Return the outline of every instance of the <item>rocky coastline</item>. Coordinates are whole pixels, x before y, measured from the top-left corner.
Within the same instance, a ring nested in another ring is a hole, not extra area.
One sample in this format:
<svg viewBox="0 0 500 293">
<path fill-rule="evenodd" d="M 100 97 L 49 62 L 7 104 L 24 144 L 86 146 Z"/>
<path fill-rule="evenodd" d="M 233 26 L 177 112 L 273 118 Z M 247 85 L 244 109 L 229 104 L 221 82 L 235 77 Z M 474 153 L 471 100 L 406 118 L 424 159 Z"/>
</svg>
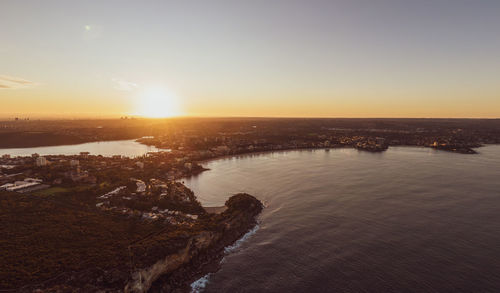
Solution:
<svg viewBox="0 0 500 293">
<path fill-rule="evenodd" d="M 184 261 L 178 265 L 175 269 L 166 268 L 161 276 L 154 281 L 149 288 L 149 292 L 189 292 L 191 283 L 208 273 L 216 272 L 224 255 L 224 249 L 234 243 L 257 225 L 257 217 L 263 209 L 262 203 L 252 196 L 247 194 L 236 194 L 226 202 L 227 210 L 220 214 L 220 222 L 216 231 L 206 232 L 197 235 L 181 253 Z M 131 282 L 127 286 L 125 292 L 144 292 L 142 291 L 134 291 L 138 283 Z M 159 261 L 158 265 L 166 263 L 173 257 L 169 256 L 163 261 Z"/>
<path fill-rule="evenodd" d="M 36 285 L 31 285 L 5 292 L 131 292 L 189 292 L 191 283 L 208 273 L 218 270 L 220 262 L 224 254 L 224 249 L 234 243 L 257 225 L 257 217 L 263 209 L 262 203 L 250 194 L 240 193 L 232 196 L 225 202 L 226 210 L 220 213 L 206 213 L 200 216 L 195 226 L 188 230 L 168 228 L 152 235 L 145 241 L 141 241 L 128 246 L 130 260 L 121 258 L 119 266 L 112 268 L 104 268 L 92 266 L 80 271 L 67 271 L 50 279 Z"/>
</svg>

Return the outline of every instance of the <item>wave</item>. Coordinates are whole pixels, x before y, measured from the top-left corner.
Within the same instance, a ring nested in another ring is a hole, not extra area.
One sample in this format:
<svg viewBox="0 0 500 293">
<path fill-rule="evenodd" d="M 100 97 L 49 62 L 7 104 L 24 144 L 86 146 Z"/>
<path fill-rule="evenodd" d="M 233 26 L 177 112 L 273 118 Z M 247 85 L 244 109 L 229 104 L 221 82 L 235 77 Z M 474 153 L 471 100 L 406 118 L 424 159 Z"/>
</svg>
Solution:
<svg viewBox="0 0 500 293">
<path fill-rule="evenodd" d="M 198 293 L 202 292 L 208 283 L 209 281 L 210 274 L 211 273 L 207 274 L 201 278 L 195 281 L 190 285 L 191 287 L 191 293 Z"/>
<path fill-rule="evenodd" d="M 256 226 L 244 235 L 233 244 L 224 248 L 225 255 L 232 252 L 239 248 L 245 241 L 257 232 L 257 231 L 260 227 L 261 226 L 257 225 Z"/>
<path fill-rule="evenodd" d="M 234 252 L 237 249 L 249 238 L 256 233 L 260 227 L 261 226 L 257 225 L 256 226 L 245 234 L 233 244 L 224 248 L 224 253 L 227 254 Z M 203 292 L 203 291 L 209 282 L 209 279 L 211 274 L 209 273 L 199 279 L 195 281 L 190 285 L 191 287 L 191 293 L 199 293 Z M 220 262 L 221 263 L 225 262 L 225 257 L 223 257 Z"/>
</svg>

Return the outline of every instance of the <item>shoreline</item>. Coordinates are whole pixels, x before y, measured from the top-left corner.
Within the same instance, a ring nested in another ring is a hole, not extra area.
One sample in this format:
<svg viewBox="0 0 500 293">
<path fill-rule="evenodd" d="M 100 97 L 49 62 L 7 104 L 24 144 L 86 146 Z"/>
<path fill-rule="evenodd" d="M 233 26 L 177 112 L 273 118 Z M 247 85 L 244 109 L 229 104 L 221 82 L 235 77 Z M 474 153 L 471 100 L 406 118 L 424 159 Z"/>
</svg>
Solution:
<svg viewBox="0 0 500 293">
<path fill-rule="evenodd" d="M 48 143 L 31 145 L 27 146 L 25 143 L 23 147 L 21 144 L 15 144 L 8 146 L 4 146 L 0 147 L 0 150 L 5 149 L 26 149 L 31 148 L 52 147 L 67 146 L 71 146 L 90 143 L 104 142 L 123 141 L 133 140 L 139 143 L 141 143 L 136 140 L 143 138 L 141 137 L 134 137 L 130 138 L 117 139 L 103 140 L 94 140 L 96 139 L 88 140 L 84 140 L 71 142 L 57 143 Z"/>
<path fill-rule="evenodd" d="M 248 237 L 247 233 L 254 234 L 258 225 L 258 218 L 264 207 L 261 201 L 245 192 L 232 195 L 226 202 L 224 211 L 216 214 L 205 215 L 199 220 L 203 222 L 200 230 L 184 231 L 184 235 L 179 235 L 184 241 L 175 245 L 172 240 L 177 242 L 178 238 L 169 239 L 168 229 L 148 234 L 137 241 L 128 244 L 129 252 L 136 252 L 133 257 L 135 265 L 129 266 L 124 263 L 114 267 L 93 266 L 75 270 L 69 270 L 31 284 L 24 284 L 20 287 L 2 288 L 1 292 L 26 292 L 71 291 L 82 290 L 86 292 L 104 291 L 109 292 L 190 292 L 191 284 L 205 275 L 219 271 L 223 259 L 227 252 L 241 244 Z M 151 243 L 159 243 L 154 245 L 143 243 L 156 239 Z M 169 243 L 174 244 L 174 247 L 164 246 Z"/>
<path fill-rule="evenodd" d="M 190 288 L 191 288 L 190 292 L 194 292 L 198 293 L 205 289 L 206 285 L 209 283 L 209 279 L 210 275 L 215 274 L 221 267 L 223 263 L 225 256 L 232 253 L 251 237 L 256 234 L 260 227 L 259 223 L 257 223 L 240 238 L 230 245 L 225 247 L 221 259 L 214 259 L 214 270 L 207 270 L 204 274 L 200 274 L 197 278 L 193 278 L 190 284 Z"/>
<path fill-rule="evenodd" d="M 324 147 L 306 147 L 268 150 L 250 151 L 237 154 L 227 154 L 195 161 L 199 163 L 203 163 L 215 160 L 255 154 L 264 154 L 276 152 L 284 152 L 298 150 L 319 150 L 342 149 L 352 148 L 362 152 L 377 153 L 382 153 L 388 150 L 392 147 L 407 147 L 426 148 L 453 153 L 464 154 L 477 154 L 476 149 L 489 145 L 498 145 L 494 143 L 489 143 L 487 144 L 483 144 L 479 146 L 468 148 L 474 151 L 474 153 L 444 148 L 430 146 L 414 145 L 389 145 L 387 149 L 373 151 L 373 150 L 358 148 L 352 145 Z M 153 144 L 139 141 L 142 137 L 137 138 L 105 140 L 94 140 L 82 142 L 72 143 L 42 145 L 22 147 L 0 147 L 0 151 L 5 150 L 33 149 L 37 148 L 60 147 L 81 145 L 93 143 L 100 143 L 115 142 L 132 141 L 148 147 L 153 147 L 157 149 L 155 152 L 165 152 L 172 149 L 166 148 L 161 148 Z M 24 157 L 21 155 L 13 155 L 17 157 Z"/>
<path fill-rule="evenodd" d="M 456 151 L 425 146 L 413 145 L 396 145 L 390 146 L 386 149 L 387 150 L 374 152 L 357 148 L 353 146 L 329 147 L 322 147 L 300 148 L 296 148 L 273 150 L 267 150 L 251 152 L 247 152 L 238 154 L 231 154 L 216 156 L 208 159 L 196 160 L 195 162 L 202 164 L 217 160 L 226 159 L 249 156 L 252 155 L 261 155 L 273 153 L 289 152 L 291 151 L 324 150 L 326 151 L 340 149 L 352 149 L 356 150 L 360 152 L 373 153 L 382 153 L 388 150 L 392 147 L 403 148 L 410 148 L 429 149 L 437 151 L 441 151 L 449 153 L 464 154 L 470 154 Z M 477 149 L 481 148 L 485 146 L 496 145 L 500 145 L 500 144 L 485 144 L 472 149 Z M 211 169 L 207 169 L 196 174 L 191 176 L 195 176 L 201 173 Z M 473 154 L 479 154 L 477 152 Z"/>
<path fill-rule="evenodd" d="M 126 138 L 122 139 L 102 140 L 91 140 L 80 142 L 69 143 L 55 144 L 44 144 L 33 146 L 18 146 L 0 147 L 0 152 L 1 150 L 14 149 L 32 149 L 37 148 L 58 147 L 71 146 L 88 144 L 93 143 L 100 143 L 115 142 L 132 141 L 149 147 L 153 147 L 159 150 L 160 151 L 165 151 L 169 149 L 167 148 L 160 148 L 150 144 L 146 144 L 139 141 L 142 137 L 138 137 L 140 138 Z"/>
<path fill-rule="evenodd" d="M 358 149 L 352 146 L 333 147 L 311 148 L 296 148 L 276 150 L 259 151 L 253 152 L 249 152 L 237 154 L 230 154 L 212 157 L 207 159 L 197 160 L 194 162 L 201 164 L 219 160 L 229 159 L 241 157 L 245 157 L 255 155 L 264 155 L 274 153 L 282 153 L 294 151 L 311 151 L 322 150 L 327 151 L 341 149 L 351 149 L 356 150 L 360 152 L 372 153 L 374 154 L 378 153 L 382 153 L 390 149 L 391 147 L 396 148 L 410 148 L 427 149 L 435 151 L 442 151 L 447 153 L 466 154 L 470 154 L 456 151 L 448 150 L 425 146 L 409 145 L 396 145 L 394 146 L 390 146 L 388 149 L 381 152 L 374 152 Z M 180 180 L 196 176 L 206 171 L 210 171 L 210 168 L 205 168 L 202 170 L 189 176 L 184 177 L 179 179 Z M 500 144 L 484 144 L 473 149 L 478 149 L 483 147 L 490 146 L 500 145 Z M 474 154 L 479 154 L 479 152 L 475 152 Z"/>
<path fill-rule="evenodd" d="M 215 207 L 203 207 L 207 213 L 212 214 L 220 214 L 227 210 L 227 206 L 217 206 Z"/>
<path fill-rule="evenodd" d="M 189 253 L 190 257 L 186 258 L 183 263 L 173 270 L 162 273 L 153 281 L 149 287 L 135 287 L 129 282 L 125 288 L 125 292 L 144 292 L 144 290 L 133 290 L 136 289 L 145 289 L 149 292 L 189 292 L 193 283 L 209 274 L 217 272 L 221 268 L 222 260 L 226 254 L 236 248 L 250 236 L 254 234 L 259 226 L 257 219 L 264 207 L 261 201 L 248 194 L 241 193 L 231 196 L 226 202 L 226 210 L 222 213 L 216 215 L 225 219 L 221 222 L 225 225 L 224 231 L 216 232 L 212 236 L 201 235 L 194 239 L 193 243 L 188 245 Z M 175 261 L 175 255 L 173 259 L 168 262 Z"/>
</svg>

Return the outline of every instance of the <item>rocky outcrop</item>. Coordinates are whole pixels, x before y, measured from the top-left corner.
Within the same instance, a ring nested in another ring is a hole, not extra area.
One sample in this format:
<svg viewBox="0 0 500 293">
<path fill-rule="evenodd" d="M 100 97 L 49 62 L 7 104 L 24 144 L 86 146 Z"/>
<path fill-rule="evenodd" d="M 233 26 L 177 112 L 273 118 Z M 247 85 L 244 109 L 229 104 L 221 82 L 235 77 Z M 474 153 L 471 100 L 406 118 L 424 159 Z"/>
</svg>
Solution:
<svg viewBox="0 0 500 293">
<path fill-rule="evenodd" d="M 216 270 L 224 252 L 224 247 L 232 244 L 256 225 L 256 217 L 261 211 L 263 207 L 260 201 L 248 194 L 238 194 L 233 196 L 226 202 L 227 210 L 221 214 L 212 216 L 211 223 L 215 229 L 203 231 L 191 237 L 184 248 L 157 261 L 153 264 L 135 271 L 125 286 L 124 292 L 146 292 L 150 290 L 156 292 L 181 292 L 188 291 L 191 282 L 209 272 Z"/>
<path fill-rule="evenodd" d="M 263 207 L 260 201 L 248 194 L 235 194 L 226 203 L 227 209 L 219 214 L 204 213 L 189 225 L 178 226 L 166 225 L 156 232 L 147 237 L 128 245 L 128 252 L 123 250 L 127 247 L 119 247 L 117 265 L 112 267 L 100 267 L 89 265 L 85 270 L 71 271 L 66 271 L 38 284 L 28 285 L 10 292 L 180 292 L 188 292 L 191 283 L 206 274 L 217 270 L 224 253 L 224 248 L 234 243 L 257 224 L 256 219 Z M 123 225 L 130 225 L 131 220 Z"/>
</svg>

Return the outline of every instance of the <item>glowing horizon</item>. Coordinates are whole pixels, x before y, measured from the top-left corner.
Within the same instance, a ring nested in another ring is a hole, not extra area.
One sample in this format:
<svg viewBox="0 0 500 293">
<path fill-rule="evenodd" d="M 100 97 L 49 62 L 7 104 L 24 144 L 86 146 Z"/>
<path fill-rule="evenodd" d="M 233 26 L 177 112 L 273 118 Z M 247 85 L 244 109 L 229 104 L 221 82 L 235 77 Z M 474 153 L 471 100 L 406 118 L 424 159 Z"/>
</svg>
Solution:
<svg viewBox="0 0 500 293">
<path fill-rule="evenodd" d="M 149 118 L 166 118 L 179 116 L 183 113 L 179 104 L 179 97 L 169 89 L 161 87 L 149 87 L 142 91 L 135 99 L 136 106 L 134 107 L 138 111 L 131 114 L 134 116 L 139 116 Z"/>
<path fill-rule="evenodd" d="M 39 1 L 22 1 L 7 0 L 0 3 L 0 33 L 2 37 L 0 68 L 0 117 L 118 117 L 131 115 L 149 117 L 335 117 L 500 118 L 500 39 L 496 36 L 500 28 L 500 2 L 475 2 L 447 0 L 433 3 L 418 3 L 414 1 L 351 1 L 345 0 L 308 2 L 299 0 L 256 1 L 246 2 L 223 1 L 199 2 L 195 4 L 152 0 L 145 3 L 130 1 L 88 2 L 72 3 L 57 0 Z M 151 88 L 161 88 L 152 94 Z"/>
</svg>

